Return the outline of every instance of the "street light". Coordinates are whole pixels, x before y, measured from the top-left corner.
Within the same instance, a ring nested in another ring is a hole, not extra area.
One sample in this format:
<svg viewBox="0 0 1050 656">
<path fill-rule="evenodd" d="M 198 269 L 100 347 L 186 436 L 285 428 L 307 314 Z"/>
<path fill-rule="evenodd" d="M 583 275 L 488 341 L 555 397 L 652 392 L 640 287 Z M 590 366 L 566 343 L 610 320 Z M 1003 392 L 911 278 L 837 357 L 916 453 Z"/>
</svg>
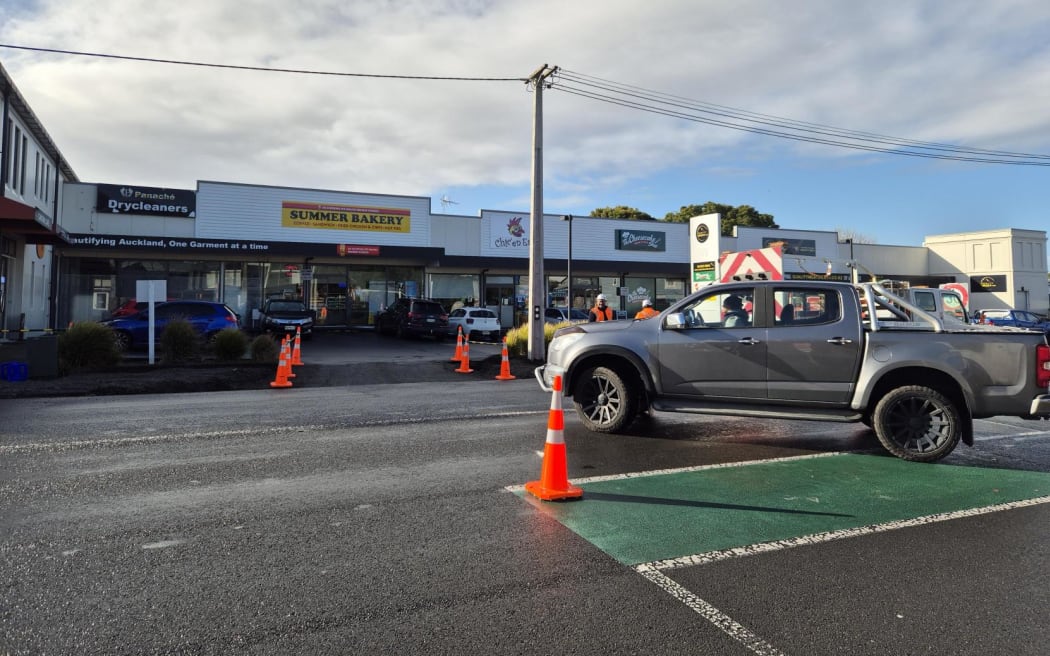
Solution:
<svg viewBox="0 0 1050 656">
<path fill-rule="evenodd" d="M 571 309 L 573 300 L 572 293 L 572 222 L 574 217 L 570 214 L 563 217 L 563 220 L 568 221 L 568 237 L 566 291 L 566 308 Z"/>
</svg>

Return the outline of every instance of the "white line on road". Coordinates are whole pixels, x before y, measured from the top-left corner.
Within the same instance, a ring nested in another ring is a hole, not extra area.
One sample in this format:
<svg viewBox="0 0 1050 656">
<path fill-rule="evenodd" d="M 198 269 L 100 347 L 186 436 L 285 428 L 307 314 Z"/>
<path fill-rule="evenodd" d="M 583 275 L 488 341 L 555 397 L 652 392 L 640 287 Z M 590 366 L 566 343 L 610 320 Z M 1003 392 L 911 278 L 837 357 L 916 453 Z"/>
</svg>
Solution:
<svg viewBox="0 0 1050 656">
<path fill-rule="evenodd" d="M 704 565 L 720 561 L 866 535 L 1020 508 L 1050 503 L 1050 495 L 1037 498 L 945 513 L 941 513 L 910 519 L 828 532 L 729 549 L 713 551 L 679 558 L 669 559 L 640 564 L 633 567 L 637 572 L 686 605 L 756 654 L 767 655 L 781 653 L 770 645 L 717 609 L 666 576 L 663 571 L 679 568 Z"/>
<path fill-rule="evenodd" d="M 738 467 L 760 464 L 795 461 L 844 455 L 849 452 L 830 452 L 825 453 L 786 457 L 713 464 L 695 466 L 679 468 L 633 472 L 627 472 L 619 474 L 598 476 L 586 478 L 575 478 L 571 481 L 577 485 L 599 482 L 618 480 L 660 475 L 676 474 L 715 469 Z M 524 485 L 511 485 L 504 487 L 505 491 L 515 493 L 524 490 Z M 536 451 L 538 455 L 543 456 L 542 452 Z"/>
<path fill-rule="evenodd" d="M 11 454 L 96 448 L 129 446 L 185 440 L 217 439 L 255 435 L 269 435 L 288 432 L 316 431 L 360 427 L 372 427 L 405 424 L 429 423 L 443 418 L 421 418 L 396 419 L 360 422 L 352 425 L 337 424 L 315 425 L 293 425 L 247 429 L 183 433 L 173 433 L 120 438 L 0 445 L 0 454 Z M 490 419 L 547 414 L 547 410 L 494 413 L 470 416 L 470 420 Z M 452 420 L 448 416 L 445 420 Z"/>
<path fill-rule="evenodd" d="M 639 573 L 676 599 L 713 624 L 725 633 L 745 646 L 751 651 L 762 656 L 784 656 L 782 652 L 763 640 L 750 630 L 735 621 L 730 617 L 668 577 L 658 570 L 654 569 L 637 569 Z"/>
</svg>

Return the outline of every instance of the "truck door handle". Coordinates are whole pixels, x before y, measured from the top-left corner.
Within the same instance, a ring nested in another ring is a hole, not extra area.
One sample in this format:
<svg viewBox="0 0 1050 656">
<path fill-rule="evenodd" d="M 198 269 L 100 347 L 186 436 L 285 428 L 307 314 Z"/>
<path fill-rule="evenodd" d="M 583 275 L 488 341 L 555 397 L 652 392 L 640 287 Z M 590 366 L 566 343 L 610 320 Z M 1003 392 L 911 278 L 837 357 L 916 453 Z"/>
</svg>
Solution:
<svg viewBox="0 0 1050 656">
<path fill-rule="evenodd" d="M 757 345 L 761 343 L 760 341 L 755 339 L 752 337 L 746 337 L 738 340 L 738 343 L 746 345 Z"/>
<path fill-rule="evenodd" d="M 839 345 L 845 345 L 853 343 L 853 340 L 851 339 L 840 337 L 835 337 L 827 340 L 826 339 L 827 343 Z"/>
</svg>

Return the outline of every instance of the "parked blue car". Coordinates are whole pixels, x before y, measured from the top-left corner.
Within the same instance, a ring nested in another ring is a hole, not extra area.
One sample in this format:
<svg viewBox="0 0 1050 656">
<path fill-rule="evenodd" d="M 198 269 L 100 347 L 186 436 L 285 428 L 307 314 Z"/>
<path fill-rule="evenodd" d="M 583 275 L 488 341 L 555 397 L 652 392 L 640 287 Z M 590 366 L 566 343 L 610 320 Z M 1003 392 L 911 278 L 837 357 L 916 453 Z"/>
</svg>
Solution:
<svg viewBox="0 0 1050 656">
<path fill-rule="evenodd" d="M 176 319 L 186 319 L 206 341 L 211 339 L 224 328 L 240 328 L 239 316 L 229 307 L 222 303 L 199 301 L 174 301 L 155 304 L 155 336 L 157 340 L 169 322 Z M 122 351 L 147 347 L 149 336 L 149 315 L 148 310 L 129 315 L 113 318 L 100 322 L 113 330 L 118 348 Z"/>
<path fill-rule="evenodd" d="M 999 326 L 1018 327 L 1050 332 L 1050 320 L 1030 312 L 1021 310 L 999 309 L 981 310 L 977 312 L 977 322 Z"/>
</svg>

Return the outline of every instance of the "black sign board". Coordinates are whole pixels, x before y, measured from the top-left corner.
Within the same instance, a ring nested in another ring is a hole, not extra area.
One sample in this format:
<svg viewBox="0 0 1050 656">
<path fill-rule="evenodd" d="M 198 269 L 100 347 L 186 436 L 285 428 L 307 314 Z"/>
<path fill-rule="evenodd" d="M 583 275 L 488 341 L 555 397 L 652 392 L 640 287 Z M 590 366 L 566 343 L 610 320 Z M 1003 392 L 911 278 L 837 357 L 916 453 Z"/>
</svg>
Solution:
<svg viewBox="0 0 1050 656">
<path fill-rule="evenodd" d="M 988 292 L 1002 292 L 1007 290 L 1005 275 L 985 275 L 981 276 L 970 276 L 970 289 L 971 293 Z"/>
<path fill-rule="evenodd" d="M 156 216 L 173 216 L 191 218 L 195 217 L 196 209 L 196 191 L 189 190 L 121 185 L 97 184 L 96 212 L 100 213 L 149 215 Z"/>
<path fill-rule="evenodd" d="M 616 249 L 621 250 L 654 251 L 662 252 L 666 250 L 666 233 L 661 231 L 629 230 L 616 230 Z"/>
<path fill-rule="evenodd" d="M 812 239 L 783 239 L 775 237 L 762 237 L 762 244 L 763 248 L 767 248 L 779 244 L 783 255 L 798 255 L 802 256 L 815 257 L 817 253 L 816 245 L 816 241 Z"/>
</svg>

